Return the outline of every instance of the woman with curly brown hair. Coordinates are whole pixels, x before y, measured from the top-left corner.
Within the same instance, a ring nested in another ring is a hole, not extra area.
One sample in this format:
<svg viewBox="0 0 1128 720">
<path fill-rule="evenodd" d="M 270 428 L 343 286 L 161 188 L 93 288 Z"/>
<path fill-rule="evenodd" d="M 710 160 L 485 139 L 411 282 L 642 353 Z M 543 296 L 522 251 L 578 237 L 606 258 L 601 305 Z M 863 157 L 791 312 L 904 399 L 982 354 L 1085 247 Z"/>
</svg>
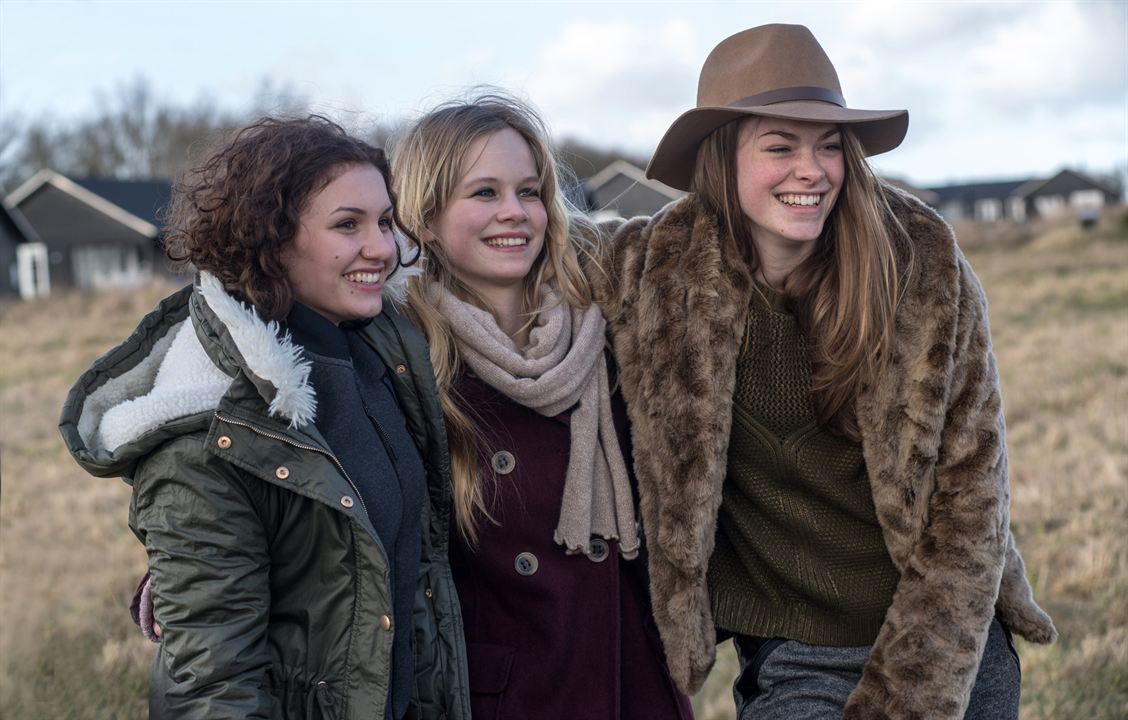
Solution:
<svg viewBox="0 0 1128 720">
<path fill-rule="evenodd" d="M 461 621 L 447 557 L 449 478 L 442 415 L 424 340 L 383 300 L 402 283 L 397 217 L 386 156 L 323 118 L 265 119 L 240 131 L 175 189 L 167 253 L 196 267 L 195 283 L 163 300 L 126 341 L 97 361 L 74 385 L 63 411 L 59 428 L 78 463 L 97 476 L 120 476 L 133 487 L 129 524 L 149 555 L 151 606 L 162 635 L 149 682 L 152 717 L 233 718 L 469 718 Z"/>
</svg>

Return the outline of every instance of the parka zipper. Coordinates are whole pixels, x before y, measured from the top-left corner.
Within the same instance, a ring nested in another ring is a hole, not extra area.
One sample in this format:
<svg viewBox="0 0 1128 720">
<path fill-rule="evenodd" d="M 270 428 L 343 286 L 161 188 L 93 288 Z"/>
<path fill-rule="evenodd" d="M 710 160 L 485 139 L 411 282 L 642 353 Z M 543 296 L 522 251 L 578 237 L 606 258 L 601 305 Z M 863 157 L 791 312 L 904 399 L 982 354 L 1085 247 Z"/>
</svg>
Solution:
<svg viewBox="0 0 1128 720">
<path fill-rule="evenodd" d="M 217 410 L 213 412 L 217 419 L 223 422 L 246 428 L 257 434 L 282 442 L 297 448 L 321 454 L 331 460 L 339 470 L 354 492 L 367 517 L 368 512 L 362 496 L 359 490 L 335 455 L 319 448 L 296 442 L 280 434 L 259 428 L 249 423 L 224 416 Z"/>
</svg>

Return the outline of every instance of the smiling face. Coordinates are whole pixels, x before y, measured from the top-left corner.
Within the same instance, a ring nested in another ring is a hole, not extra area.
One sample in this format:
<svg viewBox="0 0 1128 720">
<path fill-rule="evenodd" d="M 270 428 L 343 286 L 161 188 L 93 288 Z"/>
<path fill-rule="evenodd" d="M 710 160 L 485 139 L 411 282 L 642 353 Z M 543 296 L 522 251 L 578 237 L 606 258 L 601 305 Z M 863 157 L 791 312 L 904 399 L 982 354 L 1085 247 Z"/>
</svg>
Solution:
<svg viewBox="0 0 1128 720">
<path fill-rule="evenodd" d="M 349 165 L 309 201 L 299 220 L 299 227 L 294 238 L 282 255 L 294 298 L 334 323 L 371 318 L 379 314 L 382 307 L 383 282 L 396 266 L 396 248 L 393 233 L 392 207 L 384 177 L 373 165 Z"/>
<path fill-rule="evenodd" d="M 837 199 L 845 178 L 845 165 L 840 131 L 836 125 L 758 117 L 743 121 L 737 140 L 736 174 L 740 206 L 749 223 L 756 248 L 765 261 L 794 267 L 812 252 Z"/>
<path fill-rule="evenodd" d="M 507 304 L 503 297 L 511 298 L 520 293 L 524 281 L 544 247 L 547 212 L 541 197 L 538 169 L 528 143 L 514 129 L 506 128 L 480 137 L 472 143 L 462 159 L 462 174 L 443 210 L 429 228 L 441 246 L 449 269 L 465 285 L 495 304 Z"/>
</svg>

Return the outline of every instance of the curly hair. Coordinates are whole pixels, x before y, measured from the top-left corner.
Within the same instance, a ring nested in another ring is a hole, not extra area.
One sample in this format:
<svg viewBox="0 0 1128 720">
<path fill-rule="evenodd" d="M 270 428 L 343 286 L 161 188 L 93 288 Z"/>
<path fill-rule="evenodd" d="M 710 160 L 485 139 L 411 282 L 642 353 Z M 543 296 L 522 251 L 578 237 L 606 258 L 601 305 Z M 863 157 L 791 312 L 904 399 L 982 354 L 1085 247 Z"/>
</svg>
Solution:
<svg viewBox="0 0 1128 720">
<path fill-rule="evenodd" d="M 388 189 L 396 231 L 410 239 L 417 252 L 407 263 L 397 254 L 398 265 L 411 265 L 419 256 L 420 242 L 402 223 L 396 210 L 390 166 L 384 151 L 349 135 L 341 126 L 322 116 L 311 115 L 303 118 L 264 117 L 234 133 L 200 165 L 188 171 L 175 186 L 166 224 L 165 252 L 172 261 L 191 264 L 216 276 L 233 296 L 251 304 L 264 320 L 281 320 L 289 312 L 294 297 L 281 254 L 298 232 L 301 215 L 311 199 L 351 165 L 372 165 L 382 174 Z"/>
</svg>

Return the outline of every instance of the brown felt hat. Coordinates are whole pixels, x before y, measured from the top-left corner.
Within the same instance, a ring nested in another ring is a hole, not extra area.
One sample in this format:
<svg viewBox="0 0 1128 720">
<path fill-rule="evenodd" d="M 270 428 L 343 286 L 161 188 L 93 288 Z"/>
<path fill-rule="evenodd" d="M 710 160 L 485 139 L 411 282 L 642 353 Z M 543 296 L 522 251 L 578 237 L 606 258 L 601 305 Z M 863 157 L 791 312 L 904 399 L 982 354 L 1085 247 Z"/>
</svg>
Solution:
<svg viewBox="0 0 1128 720">
<path fill-rule="evenodd" d="M 689 190 L 699 145 L 712 131 L 732 120 L 752 115 L 827 123 L 848 124 L 870 156 L 896 148 L 902 141 L 908 128 L 908 112 L 904 110 L 870 111 L 847 108 L 836 71 L 821 46 L 806 27 L 797 25 L 771 24 L 745 30 L 722 41 L 706 58 L 699 80 L 697 106 L 678 117 L 661 140 L 647 168 L 646 175 L 678 189 Z"/>
</svg>

